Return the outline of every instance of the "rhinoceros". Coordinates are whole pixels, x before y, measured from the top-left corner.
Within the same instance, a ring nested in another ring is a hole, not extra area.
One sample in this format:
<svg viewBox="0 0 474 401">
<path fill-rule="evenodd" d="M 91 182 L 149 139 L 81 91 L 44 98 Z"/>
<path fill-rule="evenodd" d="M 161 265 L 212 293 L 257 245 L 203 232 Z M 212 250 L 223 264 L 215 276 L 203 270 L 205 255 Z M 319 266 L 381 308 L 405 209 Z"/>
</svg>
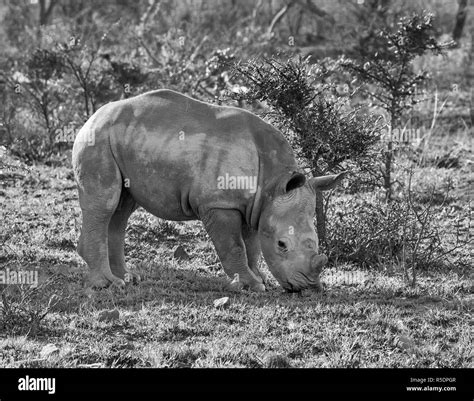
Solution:
<svg viewBox="0 0 474 401">
<path fill-rule="evenodd" d="M 318 238 L 313 224 L 316 191 L 332 188 L 342 179 L 342 174 L 307 179 L 298 169 L 292 149 L 279 131 L 251 112 L 236 107 L 220 106 L 203 102 L 171 90 L 155 90 L 138 96 L 109 103 L 95 112 L 77 134 L 72 151 L 72 161 L 82 215 L 82 227 L 77 250 L 90 269 L 88 280 L 90 286 L 101 287 L 113 284 L 123 287 L 129 271 L 125 265 L 124 242 L 127 221 L 138 205 L 159 218 L 176 221 L 201 220 L 214 245 L 224 270 L 230 278 L 239 276 L 240 288 L 264 292 L 266 281 L 258 266 L 261 252 L 270 271 L 282 287 L 288 291 L 299 291 L 305 288 L 320 288 L 319 274 L 327 261 L 326 256 L 318 253 Z"/>
</svg>

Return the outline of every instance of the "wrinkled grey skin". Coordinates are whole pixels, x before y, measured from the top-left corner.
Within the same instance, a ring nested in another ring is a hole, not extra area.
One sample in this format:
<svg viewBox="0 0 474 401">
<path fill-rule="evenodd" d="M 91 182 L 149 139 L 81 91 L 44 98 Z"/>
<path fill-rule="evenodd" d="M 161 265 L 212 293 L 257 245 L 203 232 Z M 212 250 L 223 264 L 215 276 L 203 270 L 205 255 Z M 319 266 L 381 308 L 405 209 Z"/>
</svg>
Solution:
<svg viewBox="0 0 474 401">
<path fill-rule="evenodd" d="M 297 171 L 296 162 L 290 147 L 280 132 L 251 113 L 237 108 L 211 105 L 168 90 L 159 90 L 104 105 L 89 119 L 77 135 L 72 152 L 73 169 L 78 187 L 83 220 L 78 252 L 90 267 L 89 284 L 98 288 L 112 283 L 123 287 L 127 272 L 124 254 L 124 237 L 128 218 L 139 205 L 157 217 L 177 221 L 200 219 L 213 242 L 224 269 L 229 277 L 239 276 L 241 286 L 256 291 L 265 291 L 265 279 L 258 267 L 261 250 L 273 275 L 286 290 L 296 291 L 309 287 L 319 288 L 319 274 L 328 259 L 318 253 L 318 239 L 314 229 L 315 190 L 333 187 L 342 175 L 308 179 Z M 218 186 L 218 179 L 226 175 L 237 177 L 255 177 L 257 184 L 256 191 L 249 188 L 223 188 Z"/>
</svg>

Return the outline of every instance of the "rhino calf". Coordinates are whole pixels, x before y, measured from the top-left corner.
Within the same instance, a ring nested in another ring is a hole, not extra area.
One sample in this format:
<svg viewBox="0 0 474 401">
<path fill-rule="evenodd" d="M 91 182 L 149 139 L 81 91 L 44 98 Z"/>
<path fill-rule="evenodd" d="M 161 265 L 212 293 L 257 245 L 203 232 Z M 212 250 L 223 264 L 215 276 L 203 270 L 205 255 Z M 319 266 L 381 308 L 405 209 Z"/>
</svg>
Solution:
<svg viewBox="0 0 474 401">
<path fill-rule="evenodd" d="M 87 121 L 77 135 L 72 152 L 72 160 L 82 214 L 82 228 L 77 251 L 90 268 L 89 281 L 92 286 L 102 287 L 112 283 L 123 287 L 127 271 L 124 254 L 124 240 L 127 221 L 138 205 L 161 219 L 179 221 L 200 219 L 212 240 L 225 272 L 232 278 L 237 272 L 244 287 L 256 291 L 265 291 L 264 277 L 257 267 L 261 252 L 272 274 L 287 291 L 297 291 L 309 287 L 320 287 L 319 274 L 328 259 L 318 253 L 318 239 L 313 225 L 316 191 L 331 188 L 342 178 L 342 174 L 308 179 L 297 171 L 297 164 L 291 148 L 281 133 L 252 113 L 239 108 L 219 106 L 202 102 L 170 90 L 159 90 L 104 105 Z"/>
</svg>

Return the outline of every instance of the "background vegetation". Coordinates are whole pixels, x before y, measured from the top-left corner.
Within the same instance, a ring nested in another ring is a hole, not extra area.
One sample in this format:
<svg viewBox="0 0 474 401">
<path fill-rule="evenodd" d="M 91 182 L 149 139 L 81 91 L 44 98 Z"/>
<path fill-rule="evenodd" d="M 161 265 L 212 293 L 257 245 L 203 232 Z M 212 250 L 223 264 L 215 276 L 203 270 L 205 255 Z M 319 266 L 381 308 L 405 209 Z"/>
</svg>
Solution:
<svg viewBox="0 0 474 401">
<path fill-rule="evenodd" d="M 469 329 L 472 306 L 472 104 L 474 38 L 473 7 L 468 1 L 333 0 L 155 0 L 146 1 L 0 0 L 0 270 L 37 269 L 40 275 L 39 289 L 0 285 L 0 366 L 292 366 L 339 367 L 398 366 L 461 367 L 472 366 L 472 334 Z M 95 293 L 83 287 L 84 264 L 75 251 L 79 231 L 80 213 L 70 165 L 70 150 L 77 131 L 88 117 L 104 103 L 160 88 L 171 88 L 202 100 L 250 109 L 278 127 L 291 143 L 303 169 L 311 176 L 348 170 L 345 185 L 319 199 L 317 226 L 324 250 L 331 258 L 323 279 L 327 291 L 321 294 L 284 295 L 273 280 L 267 294 L 230 294 L 227 281 L 200 223 L 163 222 L 138 210 L 130 219 L 126 242 L 127 264 L 139 271 L 144 280 L 121 293 L 113 288 Z M 214 307 L 213 300 L 225 296 L 231 297 L 224 307 Z M 188 251 L 184 258 L 175 251 L 178 245 Z"/>
</svg>

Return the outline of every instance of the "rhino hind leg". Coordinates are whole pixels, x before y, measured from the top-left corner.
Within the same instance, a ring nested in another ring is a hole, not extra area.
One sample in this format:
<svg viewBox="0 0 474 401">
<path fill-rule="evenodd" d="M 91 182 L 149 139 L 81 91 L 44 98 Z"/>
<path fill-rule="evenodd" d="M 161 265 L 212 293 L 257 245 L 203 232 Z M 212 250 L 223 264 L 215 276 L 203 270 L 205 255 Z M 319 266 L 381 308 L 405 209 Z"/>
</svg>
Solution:
<svg viewBox="0 0 474 401">
<path fill-rule="evenodd" d="M 76 176 L 79 192 L 79 200 L 82 211 L 82 227 L 77 251 L 88 265 L 90 272 L 87 280 L 90 287 L 104 287 L 112 284 L 121 287 L 125 285 L 124 281 L 112 273 L 109 262 L 108 238 L 109 224 L 119 203 L 122 189 L 122 180 L 120 172 L 112 157 L 102 157 L 99 162 L 92 163 L 87 159 L 78 167 Z"/>
<path fill-rule="evenodd" d="M 248 262 L 249 268 L 257 277 L 262 279 L 262 283 L 266 284 L 267 279 L 266 278 L 259 268 L 259 263 L 261 259 L 261 251 L 260 244 L 258 238 L 258 231 L 254 230 L 246 225 L 243 226 L 242 232 L 242 236 L 245 244 Z"/>
<path fill-rule="evenodd" d="M 220 260 L 227 275 L 231 278 L 238 274 L 239 280 L 243 287 L 255 291 L 264 291 L 265 287 L 262 283 L 261 278 L 256 276 L 249 268 L 248 263 L 247 254 L 244 241 L 242 237 L 242 217 L 239 211 L 235 210 L 216 209 L 212 209 L 205 214 L 202 219 L 204 225 L 215 247 Z"/>
<path fill-rule="evenodd" d="M 114 276 L 126 281 L 136 278 L 140 279 L 126 268 L 124 249 L 125 237 L 125 233 L 128 220 L 132 213 L 136 210 L 137 206 L 135 201 L 128 191 L 122 189 L 120 201 L 118 206 L 111 218 L 108 228 L 108 248 L 110 268 Z"/>
</svg>

